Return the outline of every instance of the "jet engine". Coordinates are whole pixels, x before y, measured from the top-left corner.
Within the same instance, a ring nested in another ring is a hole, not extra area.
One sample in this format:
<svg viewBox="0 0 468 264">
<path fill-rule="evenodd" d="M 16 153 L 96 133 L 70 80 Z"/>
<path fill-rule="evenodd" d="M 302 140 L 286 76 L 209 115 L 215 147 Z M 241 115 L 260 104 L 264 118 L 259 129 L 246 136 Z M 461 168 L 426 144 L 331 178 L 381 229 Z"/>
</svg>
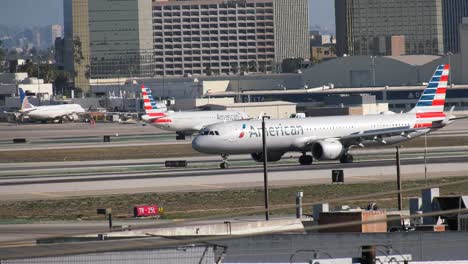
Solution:
<svg viewBox="0 0 468 264">
<path fill-rule="evenodd" d="M 315 143 L 314 143 L 312 147 L 312 154 L 315 159 L 320 160 L 335 160 L 339 158 L 344 152 L 345 150 L 341 142 L 337 141 L 319 141 Z"/>
<path fill-rule="evenodd" d="M 78 116 L 75 114 L 71 114 L 67 116 L 67 118 L 69 121 L 73 121 L 78 119 Z"/>
<path fill-rule="evenodd" d="M 280 160 L 284 154 L 285 153 L 269 152 L 268 151 L 267 158 L 268 162 L 275 162 Z M 263 162 L 263 152 L 258 152 L 256 153 L 251 153 L 251 156 L 254 161 L 259 162 Z"/>
</svg>

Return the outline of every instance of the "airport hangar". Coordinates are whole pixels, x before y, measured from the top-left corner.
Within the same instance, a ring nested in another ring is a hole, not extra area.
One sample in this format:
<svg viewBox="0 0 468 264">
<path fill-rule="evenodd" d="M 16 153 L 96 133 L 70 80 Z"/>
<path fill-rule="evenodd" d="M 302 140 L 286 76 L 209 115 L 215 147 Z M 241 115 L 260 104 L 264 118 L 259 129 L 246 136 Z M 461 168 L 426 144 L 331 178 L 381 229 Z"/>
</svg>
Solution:
<svg viewBox="0 0 468 264">
<path fill-rule="evenodd" d="M 361 114 L 386 111 L 382 103 L 388 103 L 388 109 L 392 111 L 406 111 L 413 108 L 432 75 L 437 65 L 451 62 L 452 68 L 451 84 L 448 88 L 446 110 L 455 105 L 457 111 L 468 110 L 468 73 L 463 73 L 459 56 L 455 55 L 450 56 L 425 56 L 372 57 L 366 56 L 343 57 L 321 63 L 304 70 L 302 74 L 296 76 L 302 80 L 302 87 L 293 89 L 288 88 L 280 89 L 253 89 L 239 91 L 220 87 L 215 91 L 211 86 L 209 94 L 204 87 L 204 95 L 213 98 L 234 97 L 243 102 L 261 102 L 282 101 L 298 103 L 298 112 L 310 112 L 309 110 L 325 106 L 330 107 L 368 105 L 376 105 L 376 111 L 366 111 L 364 106 Z M 375 101 L 368 99 L 365 95 L 375 96 Z M 280 84 L 272 87 L 284 85 Z"/>
</svg>

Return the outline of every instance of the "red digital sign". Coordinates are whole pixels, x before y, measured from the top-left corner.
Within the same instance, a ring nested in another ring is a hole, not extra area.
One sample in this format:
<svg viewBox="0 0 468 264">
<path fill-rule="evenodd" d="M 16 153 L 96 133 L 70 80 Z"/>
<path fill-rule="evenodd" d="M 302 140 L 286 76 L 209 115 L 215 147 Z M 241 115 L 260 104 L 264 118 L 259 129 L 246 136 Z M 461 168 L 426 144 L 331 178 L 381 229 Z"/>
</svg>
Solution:
<svg viewBox="0 0 468 264">
<path fill-rule="evenodd" d="M 162 208 L 161 208 L 156 205 L 136 205 L 138 206 L 134 206 L 134 217 L 140 217 L 157 216 L 159 215 Z"/>
</svg>

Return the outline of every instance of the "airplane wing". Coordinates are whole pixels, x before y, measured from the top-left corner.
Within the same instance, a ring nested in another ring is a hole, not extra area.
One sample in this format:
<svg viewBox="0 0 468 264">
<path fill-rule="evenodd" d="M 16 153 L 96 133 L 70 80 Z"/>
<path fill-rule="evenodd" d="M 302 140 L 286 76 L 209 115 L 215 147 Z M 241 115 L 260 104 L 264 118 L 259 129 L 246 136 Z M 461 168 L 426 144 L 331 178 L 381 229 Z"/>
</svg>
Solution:
<svg viewBox="0 0 468 264">
<path fill-rule="evenodd" d="M 341 142 L 345 146 L 360 145 L 362 141 L 369 140 L 373 140 L 378 141 L 385 144 L 385 138 L 393 136 L 403 136 L 411 138 L 410 133 L 422 130 L 428 129 L 428 127 L 416 128 L 412 128 L 408 126 L 403 127 L 399 127 L 383 129 L 379 129 L 362 131 L 357 132 L 344 136 L 340 137 L 326 138 L 306 137 L 297 139 L 294 143 L 294 146 L 302 149 L 306 149 L 310 147 L 315 143 L 320 140 L 331 141 L 337 141 Z M 431 128 L 437 128 L 439 124 L 435 123 Z"/>
<path fill-rule="evenodd" d="M 358 147 L 361 143 L 361 141 L 368 140 L 374 140 L 386 144 L 385 139 L 386 137 L 397 136 L 403 136 L 411 139 L 410 133 L 430 129 L 439 128 L 444 126 L 443 121 L 438 121 L 433 123 L 431 127 L 412 128 L 408 126 L 404 127 L 398 127 L 385 129 L 381 129 L 362 131 L 358 132 L 345 136 L 339 138 L 338 140 L 342 142 L 344 146 L 358 145 Z"/>
<path fill-rule="evenodd" d="M 450 121 L 464 119 L 468 119 L 468 116 L 463 116 L 461 117 L 450 117 L 449 120 Z"/>
</svg>

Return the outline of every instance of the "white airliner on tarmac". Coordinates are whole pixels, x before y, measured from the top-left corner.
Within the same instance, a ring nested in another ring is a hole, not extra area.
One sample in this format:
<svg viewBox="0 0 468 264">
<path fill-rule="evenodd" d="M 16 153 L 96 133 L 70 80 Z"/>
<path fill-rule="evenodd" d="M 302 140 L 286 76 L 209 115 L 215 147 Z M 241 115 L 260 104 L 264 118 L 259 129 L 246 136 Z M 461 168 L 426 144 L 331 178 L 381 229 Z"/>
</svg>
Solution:
<svg viewBox="0 0 468 264">
<path fill-rule="evenodd" d="M 180 112 L 168 111 L 165 105 L 160 103 L 156 103 L 149 88 L 147 88 L 142 85 L 141 87 L 146 115 L 142 116 L 142 119 L 146 122 L 161 129 L 169 131 L 176 131 L 177 135 L 177 139 L 185 139 L 185 135 L 189 135 L 197 132 L 209 125 L 222 122 L 237 120 L 249 119 L 249 116 L 243 112 L 239 111 L 188 111 Z"/>
<path fill-rule="evenodd" d="M 87 112 L 78 104 L 65 104 L 55 105 L 35 106 L 30 103 L 28 98 L 25 94 L 21 88 L 19 89 L 21 104 L 21 108 L 19 111 L 19 117 L 21 118 L 26 117 L 33 120 L 37 120 L 45 122 L 49 120 L 62 122 L 66 120 L 71 121 L 76 120 L 80 114 Z"/>
<path fill-rule="evenodd" d="M 403 142 L 441 128 L 456 119 L 450 115 L 453 110 L 447 115 L 443 112 L 450 65 L 439 65 L 415 107 L 410 112 L 397 114 L 393 113 L 357 116 L 334 116 L 269 120 L 265 121 L 268 152 L 266 156 L 268 161 L 279 161 L 286 152 L 293 151 L 304 153 L 299 159 L 299 163 L 303 165 L 311 165 L 314 159 L 319 160 L 339 160 L 343 163 L 353 162 L 353 158 L 348 152 L 349 148 L 356 147 L 380 146 Z M 222 123 L 208 126 L 192 141 L 193 148 L 199 152 L 213 154 L 220 154 L 224 160 L 219 167 L 224 168 L 228 167 L 227 158 L 229 154 L 250 154 L 255 161 L 263 161 L 262 128 L 262 121 L 254 120 Z M 307 155 L 308 151 L 312 155 Z"/>
</svg>

